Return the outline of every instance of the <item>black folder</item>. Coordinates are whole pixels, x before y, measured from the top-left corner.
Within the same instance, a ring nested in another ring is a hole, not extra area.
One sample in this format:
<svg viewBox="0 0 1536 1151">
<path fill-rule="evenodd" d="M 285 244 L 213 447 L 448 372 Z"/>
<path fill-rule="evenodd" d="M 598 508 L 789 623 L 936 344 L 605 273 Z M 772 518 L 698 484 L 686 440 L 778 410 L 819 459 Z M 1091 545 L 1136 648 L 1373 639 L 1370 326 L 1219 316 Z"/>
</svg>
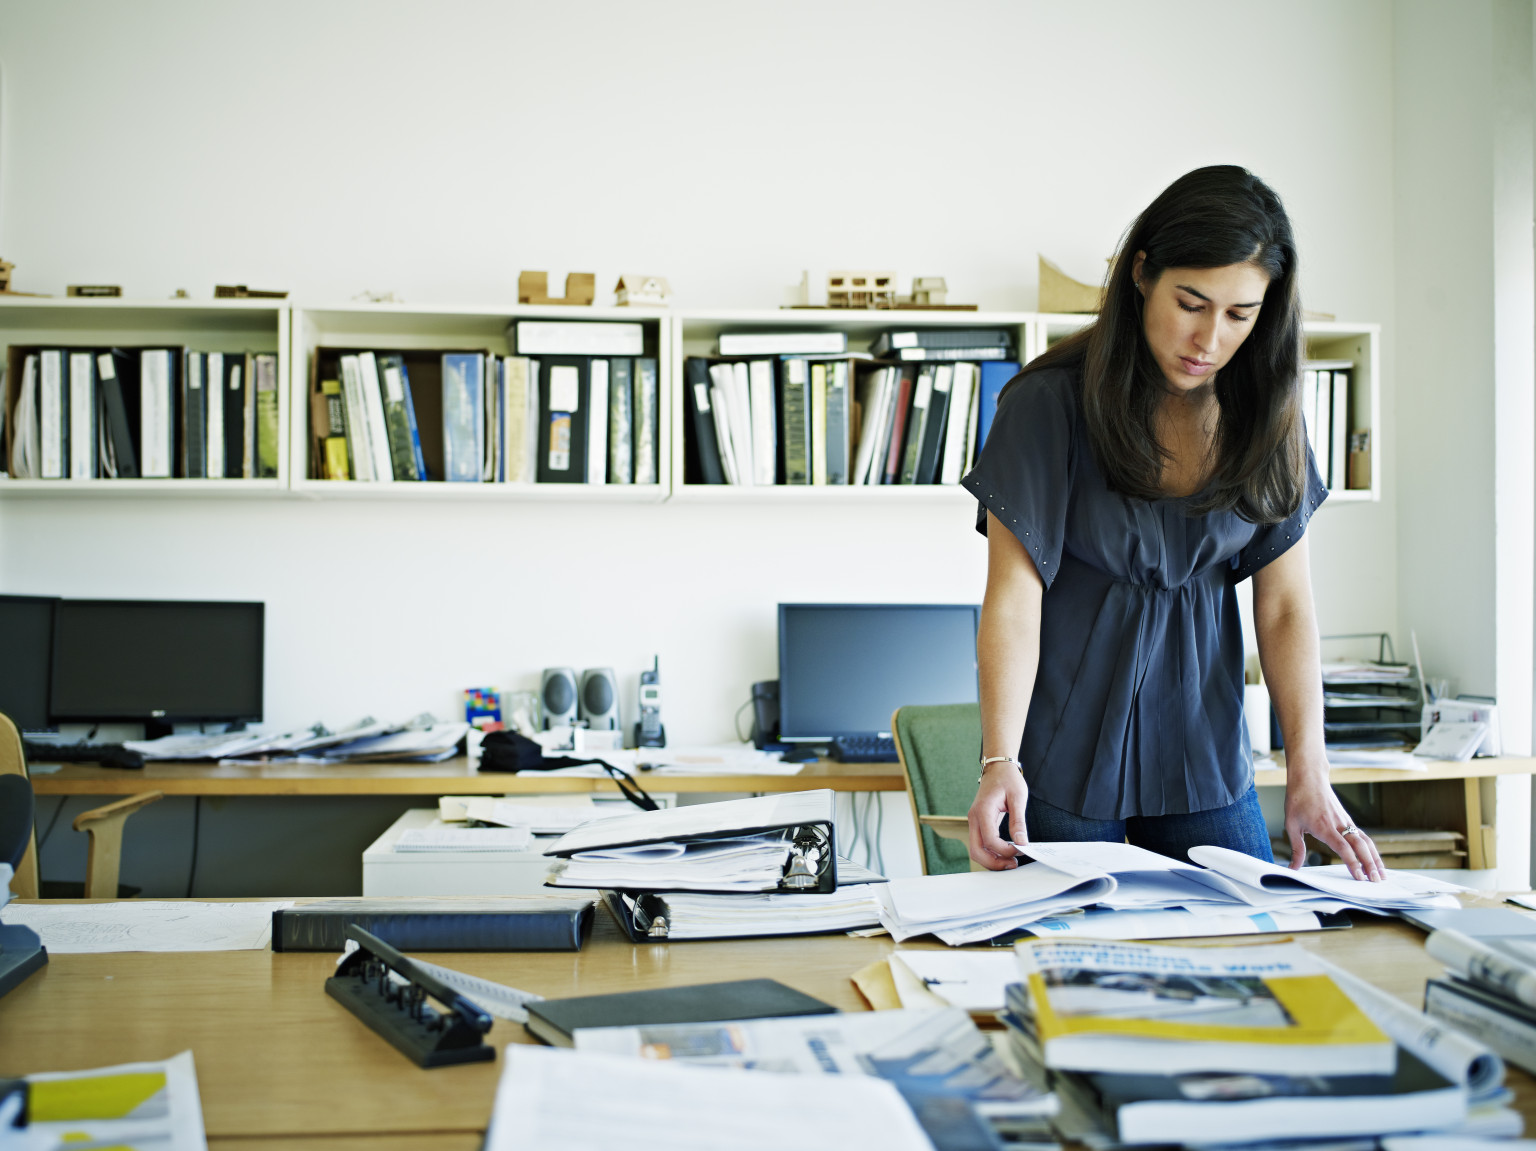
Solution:
<svg viewBox="0 0 1536 1151">
<path fill-rule="evenodd" d="M 344 947 L 348 926 L 360 927 L 401 951 L 578 951 L 593 928 L 594 904 L 591 898 L 508 896 L 495 898 L 329 899 L 302 904 L 273 912 L 272 951 L 338 951 Z"/>
<path fill-rule="evenodd" d="M 587 479 L 588 410 L 590 406 L 590 358 L 583 356 L 540 356 L 539 425 L 537 432 L 536 480 L 541 483 L 558 482 L 585 483 Z M 576 381 L 573 395 L 569 383 L 569 371 L 574 371 Z"/>
<path fill-rule="evenodd" d="M 726 1021 L 837 1013 L 835 1007 L 769 978 L 529 1002 L 526 1029 L 535 1037 L 552 1046 L 573 1046 L 572 1032 L 580 1028 L 629 1026 Z"/>
</svg>

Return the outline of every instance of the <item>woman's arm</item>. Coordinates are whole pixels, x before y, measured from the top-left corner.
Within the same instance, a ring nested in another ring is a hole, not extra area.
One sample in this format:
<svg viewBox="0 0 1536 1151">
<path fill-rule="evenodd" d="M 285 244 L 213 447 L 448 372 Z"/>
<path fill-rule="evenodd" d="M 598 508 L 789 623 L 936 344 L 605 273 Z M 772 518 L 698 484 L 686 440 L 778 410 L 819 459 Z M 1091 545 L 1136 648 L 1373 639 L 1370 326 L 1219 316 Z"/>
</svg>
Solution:
<svg viewBox="0 0 1536 1151">
<path fill-rule="evenodd" d="M 1292 850 L 1291 868 L 1300 868 L 1305 857 L 1304 833 L 1331 847 L 1356 879 L 1383 879 L 1383 865 L 1374 843 L 1362 832 L 1340 834 L 1354 825 L 1331 788 L 1323 734 L 1323 703 L 1319 649 L 1310 583 L 1307 541 L 1304 536 L 1284 554 L 1255 573 L 1253 580 L 1254 618 L 1262 670 L 1283 732 L 1287 771 L 1285 826 Z"/>
<path fill-rule="evenodd" d="M 990 512 L 987 516 L 988 576 L 977 641 L 982 727 L 982 757 L 1018 755 L 1038 667 L 1041 602 L 1045 585 L 1022 543 Z M 987 766 L 968 814 L 970 858 L 990 870 L 1017 867 L 1017 856 L 998 834 L 1001 817 L 1007 813 L 1014 842 L 1028 842 L 1024 816 L 1028 791 L 1018 768 L 1011 762 L 997 762 Z"/>
</svg>

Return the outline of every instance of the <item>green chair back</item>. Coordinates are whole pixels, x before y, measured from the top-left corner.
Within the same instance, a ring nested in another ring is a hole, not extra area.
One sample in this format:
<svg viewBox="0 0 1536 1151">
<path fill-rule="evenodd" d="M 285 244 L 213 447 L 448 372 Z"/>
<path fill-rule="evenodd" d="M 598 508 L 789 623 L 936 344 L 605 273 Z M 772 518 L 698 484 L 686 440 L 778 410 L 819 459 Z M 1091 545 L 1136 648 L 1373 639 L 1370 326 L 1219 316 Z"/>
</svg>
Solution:
<svg viewBox="0 0 1536 1151">
<path fill-rule="evenodd" d="M 919 815 L 965 816 L 974 798 L 982 737 L 979 704 L 905 706 L 892 713 L 892 729 L 899 758 L 903 766 L 926 875 L 969 871 L 970 865 L 966 844 L 942 838 L 919 822 Z"/>
</svg>

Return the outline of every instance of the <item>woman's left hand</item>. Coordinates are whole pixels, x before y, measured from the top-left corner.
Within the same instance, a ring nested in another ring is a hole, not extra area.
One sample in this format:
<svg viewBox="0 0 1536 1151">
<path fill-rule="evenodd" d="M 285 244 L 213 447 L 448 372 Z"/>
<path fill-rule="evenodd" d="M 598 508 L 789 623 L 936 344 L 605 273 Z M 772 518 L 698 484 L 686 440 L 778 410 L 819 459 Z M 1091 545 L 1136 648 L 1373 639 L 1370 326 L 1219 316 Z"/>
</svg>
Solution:
<svg viewBox="0 0 1536 1151">
<path fill-rule="evenodd" d="M 1354 879 L 1385 880 L 1385 869 L 1376 846 L 1365 832 L 1355 827 L 1324 775 L 1293 779 L 1287 787 L 1285 814 L 1285 830 L 1291 846 L 1291 869 L 1299 869 L 1304 863 L 1306 852 L 1304 836 L 1308 834 L 1331 849 L 1347 867 Z"/>
</svg>

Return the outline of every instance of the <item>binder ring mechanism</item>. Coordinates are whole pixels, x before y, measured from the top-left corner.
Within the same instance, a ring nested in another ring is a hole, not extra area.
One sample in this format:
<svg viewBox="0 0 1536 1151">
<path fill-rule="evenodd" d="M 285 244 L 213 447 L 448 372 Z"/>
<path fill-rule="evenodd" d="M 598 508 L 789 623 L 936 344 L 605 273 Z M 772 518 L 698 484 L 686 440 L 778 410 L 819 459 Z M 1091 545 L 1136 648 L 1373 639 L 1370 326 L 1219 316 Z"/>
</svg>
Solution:
<svg viewBox="0 0 1536 1151">
<path fill-rule="evenodd" d="M 786 890 L 797 891 L 814 890 L 821 886 L 823 871 L 827 861 L 828 846 L 825 828 L 820 825 L 802 825 L 794 828 L 789 859 L 780 886 Z"/>
<path fill-rule="evenodd" d="M 359 946 L 342 960 L 335 974 L 325 981 L 325 991 L 419 1066 L 429 1068 L 495 1059 L 495 1050 L 482 1039 L 494 1022 L 487 1012 L 415 964 L 391 946 L 356 925 L 348 925 L 347 937 Z M 441 1005 L 440 1011 L 427 1004 L 429 998 Z"/>
</svg>

